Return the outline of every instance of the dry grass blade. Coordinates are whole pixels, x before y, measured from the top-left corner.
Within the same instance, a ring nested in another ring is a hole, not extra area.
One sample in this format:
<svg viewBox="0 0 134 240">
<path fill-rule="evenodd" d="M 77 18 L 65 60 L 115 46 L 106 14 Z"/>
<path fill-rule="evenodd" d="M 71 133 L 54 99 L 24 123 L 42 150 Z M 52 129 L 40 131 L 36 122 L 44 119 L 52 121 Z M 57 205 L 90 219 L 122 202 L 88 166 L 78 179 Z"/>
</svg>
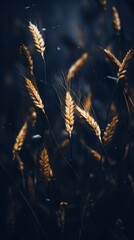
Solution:
<svg viewBox="0 0 134 240">
<path fill-rule="evenodd" d="M 123 60 L 121 65 L 118 71 L 117 76 L 119 80 L 125 77 L 126 75 L 128 65 L 129 61 L 132 57 L 134 53 L 133 49 L 130 49 L 127 53 Z"/>
<path fill-rule="evenodd" d="M 104 49 L 104 51 L 109 59 L 119 67 L 121 67 L 121 62 L 116 58 L 112 52 L 106 49 Z"/>
<path fill-rule="evenodd" d="M 27 78 L 25 78 L 26 84 L 27 90 L 28 88 L 29 95 L 30 95 L 33 102 L 35 106 L 41 109 L 42 109 L 42 110 L 45 114 L 44 106 L 41 99 L 39 94 L 37 90 L 35 88 L 31 81 L 32 80 L 30 80 Z"/>
<path fill-rule="evenodd" d="M 71 96 L 69 91 L 66 92 L 65 101 L 65 113 L 64 115 L 65 119 L 65 123 L 66 129 L 70 136 L 71 138 L 72 129 L 73 131 L 74 121 L 74 108 L 75 110 L 74 102 Z"/>
<path fill-rule="evenodd" d="M 96 135 L 100 141 L 101 142 L 102 142 L 101 137 L 101 131 L 99 126 L 95 120 L 94 121 L 93 117 L 90 116 L 89 113 L 82 109 L 81 109 L 77 104 L 76 109 L 80 115 L 82 117 L 83 117 L 92 128 L 94 131 Z"/>
<path fill-rule="evenodd" d="M 29 50 L 28 47 L 27 48 L 24 44 L 20 47 L 20 51 L 23 58 L 24 63 L 28 69 L 32 76 L 33 74 L 33 61 Z"/>
<path fill-rule="evenodd" d="M 42 36 L 40 32 L 36 26 L 30 22 L 29 23 L 29 29 L 32 34 L 36 48 L 37 52 L 39 52 L 44 59 L 45 44 Z"/>
<path fill-rule="evenodd" d="M 28 127 L 27 120 L 22 127 L 18 135 L 17 135 L 15 143 L 13 147 L 13 159 L 15 159 L 15 158 L 20 150 L 21 150 L 26 136 Z"/>
<path fill-rule="evenodd" d="M 113 18 L 113 22 L 114 28 L 118 34 L 119 34 L 119 33 L 121 29 L 121 25 L 119 15 L 117 10 L 116 7 L 113 6 L 112 9 Z"/>
<path fill-rule="evenodd" d="M 46 181 L 50 181 L 53 176 L 53 172 L 49 163 L 49 158 L 48 153 L 46 149 L 47 148 L 44 148 L 41 153 L 40 156 L 39 164 L 40 164 L 41 171 L 43 174 L 43 176 L 48 180 Z"/>
<path fill-rule="evenodd" d="M 91 98 L 92 96 L 91 91 L 90 91 L 84 102 L 84 110 L 87 112 L 89 112 L 91 108 Z"/>
<path fill-rule="evenodd" d="M 115 132 L 115 130 L 119 121 L 118 116 L 116 116 L 112 119 L 111 123 L 108 124 L 105 131 L 103 136 L 103 140 L 106 145 L 108 145 L 111 141 Z"/>
<path fill-rule="evenodd" d="M 80 57 L 82 58 L 80 58 L 73 64 L 69 70 L 67 75 L 67 79 L 68 81 L 72 78 L 73 78 L 76 73 L 79 69 L 83 67 L 84 63 L 86 62 L 88 58 L 88 54 L 86 53 L 85 53 Z"/>
</svg>

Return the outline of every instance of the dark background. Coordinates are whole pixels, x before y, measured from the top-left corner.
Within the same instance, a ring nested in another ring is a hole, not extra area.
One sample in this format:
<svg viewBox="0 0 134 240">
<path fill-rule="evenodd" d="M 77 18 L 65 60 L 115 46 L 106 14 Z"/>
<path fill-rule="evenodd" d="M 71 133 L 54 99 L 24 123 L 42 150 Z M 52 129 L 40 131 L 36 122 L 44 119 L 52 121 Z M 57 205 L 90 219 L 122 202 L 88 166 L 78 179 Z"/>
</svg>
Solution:
<svg viewBox="0 0 134 240">
<path fill-rule="evenodd" d="M 97 0 L 71 0 L 65 1 L 61 0 L 57 1 L 52 0 L 42 1 L 4 1 L 1 4 L 1 36 L 0 67 L 1 71 L 0 76 L 0 154 L 0 160 L 6 167 L 15 180 L 19 178 L 16 172 L 16 167 L 14 163 L 12 165 L 12 149 L 16 136 L 24 121 L 28 111 L 27 104 L 27 97 L 24 90 L 22 74 L 26 72 L 21 61 L 19 48 L 22 43 L 27 44 L 34 58 L 38 86 L 43 100 L 46 96 L 46 106 L 49 118 L 58 140 L 63 139 L 58 134 L 60 127 L 64 131 L 64 126 L 63 119 L 58 118 L 59 108 L 57 103 L 58 99 L 52 86 L 56 83 L 55 76 L 67 71 L 74 61 L 85 51 L 89 51 L 89 61 L 85 67 L 77 77 L 81 96 L 82 97 L 92 88 L 94 95 L 93 99 L 95 110 L 98 114 L 99 122 L 102 128 L 105 117 L 109 99 L 112 93 L 114 83 L 106 78 L 107 75 L 116 76 L 116 69 L 107 62 L 101 49 L 101 47 L 105 48 L 110 47 L 116 56 L 122 60 L 127 51 L 134 46 L 134 5 L 133 0 L 108 0 L 107 10 L 106 12 L 102 9 Z M 93 190 L 94 182 L 97 186 L 94 195 L 97 206 L 84 223 L 83 239 L 91 239 L 95 240 L 106 239 L 119 239 L 123 240 L 128 239 L 134 239 L 134 234 L 133 230 L 134 222 L 134 198 L 131 192 L 130 185 L 127 181 L 127 176 L 131 173 L 134 177 L 133 150 L 128 156 L 126 162 L 121 163 L 122 155 L 127 139 L 133 144 L 133 131 L 127 129 L 128 117 L 125 102 L 119 89 L 116 98 L 117 107 L 123 116 L 116 141 L 114 142 L 110 153 L 112 156 L 116 155 L 118 160 L 118 165 L 115 171 L 120 181 L 120 188 L 115 190 L 111 187 L 103 186 L 103 180 L 97 179 L 89 181 L 88 166 L 90 173 L 96 173 L 96 166 L 92 163 L 82 166 L 79 156 L 83 154 L 88 159 L 89 157 L 79 145 L 77 142 L 77 137 L 74 137 L 75 166 L 84 181 L 81 186 L 77 188 L 76 200 L 73 199 L 73 190 L 70 186 L 74 180 L 67 171 L 64 176 L 64 171 L 58 179 L 59 173 L 64 165 L 59 167 L 55 167 L 57 176 L 57 186 L 54 190 L 54 211 L 57 207 L 57 202 L 63 201 L 70 201 L 72 205 L 67 211 L 67 219 L 65 235 L 61 235 L 55 226 L 55 215 L 51 214 L 50 218 L 44 217 L 42 210 L 33 204 L 33 206 L 42 222 L 44 221 L 47 225 L 47 231 L 50 239 L 78 239 L 78 230 L 80 227 L 80 215 L 84 200 L 87 196 L 88 188 Z M 8 202 L 9 201 L 7 196 L 10 184 L 10 181 L 1 168 L 0 173 L 0 186 L 1 232 L 2 240 L 7 239 L 43 239 L 40 237 L 36 237 L 33 230 L 34 222 L 25 205 L 20 197 L 18 197 L 14 189 L 12 198 L 15 204 L 21 204 L 18 216 L 16 231 L 14 235 L 7 234 L 6 218 Z M 46 45 L 45 59 L 46 63 L 46 73 L 47 86 L 45 86 L 45 82 L 42 63 L 37 53 L 35 52 L 31 36 L 28 31 L 28 26 L 29 20 L 41 29 L 45 28 L 46 30 L 42 32 Z M 116 5 L 120 16 L 122 29 L 119 40 L 115 35 L 112 22 L 111 6 Z M 125 234 L 114 228 L 114 223 L 119 214 L 123 220 Z M 129 67 L 128 76 L 130 86 L 134 87 L 133 76 L 133 67 L 134 61 L 132 60 Z M 87 134 L 87 130 L 83 129 L 80 132 L 90 144 L 90 138 Z M 40 125 L 36 126 L 34 134 L 41 133 L 44 126 Z M 31 144 L 31 148 L 39 149 L 41 142 L 36 142 Z M 39 197 L 42 203 L 43 190 L 39 188 Z M 30 158 L 25 148 L 22 157 Z M 117 154 L 114 148 L 118 142 L 118 151 Z M 48 145 L 49 150 L 52 151 L 52 144 Z M 28 168 L 30 169 L 32 164 L 30 159 Z M 88 208 L 93 204 L 94 203 L 90 202 Z M 26 222 L 33 221 L 31 225 Z M 23 209 L 25 209 L 25 213 L 23 216 Z M 47 92 L 45 97 L 44 95 L 45 90 Z M 85 186 L 84 193 L 81 193 Z M 102 181 L 99 186 L 99 180 Z M 99 176 L 103 176 L 102 172 Z M 29 142 L 30 136 L 27 141 Z"/>
</svg>

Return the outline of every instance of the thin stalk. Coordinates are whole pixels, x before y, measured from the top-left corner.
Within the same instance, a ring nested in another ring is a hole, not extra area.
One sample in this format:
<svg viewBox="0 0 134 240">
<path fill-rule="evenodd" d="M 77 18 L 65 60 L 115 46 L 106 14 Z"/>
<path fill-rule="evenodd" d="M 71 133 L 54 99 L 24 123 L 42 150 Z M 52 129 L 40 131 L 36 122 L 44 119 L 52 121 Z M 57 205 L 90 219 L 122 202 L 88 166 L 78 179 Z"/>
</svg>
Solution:
<svg viewBox="0 0 134 240">
<path fill-rule="evenodd" d="M 29 202 L 23 193 L 18 186 L 14 180 L 8 172 L 4 165 L 0 162 L 0 165 L 3 170 L 5 173 L 9 178 L 15 187 L 22 198 L 23 200 L 26 204 L 34 218 L 37 224 L 37 225 L 41 231 L 43 235 L 46 239 L 48 239 L 45 231 L 44 230 L 44 226 L 43 228 L 37 216 L 34 211 Z"/>
<path fill-rule="evenodd" d="M 48 125 L 49 128 L 55 143 L 58 149 L 61 156 L 66 162 L 68 165 L 72 170 L 74 174 L 79 181 L 80 183 L 81 181 L 81 180 L 79 176 L 75 170 L 74 170 L 69 162 L 68 160 L 67 162 L 67 160 L 63 154 L 59 146 L 55 136 L 54 134 L 51 126 L 47 116 L 45 112 L 44 114 L 47 121 Z"/>
<path fill-rule="evenodd" d="M 113 100 L 114 97 L 117 89 L 118 83 L 118 81 L 117 81 L 112 94 L 108 108 L 108 109 L 105 121 L 104 126 L 104 130 L 107 124 L 110 111 Z"/>
</svg>

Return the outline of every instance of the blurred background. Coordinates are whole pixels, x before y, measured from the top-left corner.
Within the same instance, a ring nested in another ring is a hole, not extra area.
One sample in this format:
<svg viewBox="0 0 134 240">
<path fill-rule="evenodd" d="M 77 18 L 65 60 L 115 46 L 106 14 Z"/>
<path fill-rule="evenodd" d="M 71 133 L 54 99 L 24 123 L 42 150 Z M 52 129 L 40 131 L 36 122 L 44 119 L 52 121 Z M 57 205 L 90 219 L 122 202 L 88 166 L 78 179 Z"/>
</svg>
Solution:
<svg viewBox="0 0 134 240">
<path fill-rule="evenodd" d="M 23 77 L 26 72 L 20 56 L 20 46 L 23 42 L 28 46 L 33 57 L 36 81 L 42 98 L 45 103 L 48 116 L 55 135 L 58 142 L 62 142 L 66 137 L 63 115 L 59 106 L 59 101 L 55 89 L 56 88 L 61 99 L 62 97 L 62 79 L 71 65 L 85 52 L 89 52 L 89 60 L 74 79 L 76 82 L 73 87 L 74 92 L 79 94 L 79 99 L 83 100 L 91 90 L 93 96 L 92 100 L 94 109 L 101 128 L 103 129 L 108 107 L 109 100 L 116 82 L 106 76 L 116 77 L 117 70 L 115 66 L 107 60 L 102 48 L 109 48 L 121 61 L 129 49 L 134 47 L 134 0 L 107 0 L 106 10 L 101 0 L 69 0 L 65 1 L 59 0 L 13 1 L 5 0 L 1 5 L 1 65 L 0 102 L 0 160 L 14 180 L 25 194 L 36 212 L 47 233 L 47 238 L 43 237 L 27 207 L 11 181 L 1 167 L 0 172 L 0 221 L 1 239 L 14 239 L 18 240 L 33 239 L 74 239 L 91 239 L 96 240 L 105 239 L 116 240 L 134 239 L 133 225 L 134 221 L 134 194 L 133 131 L 134 124 L 132 111 L 130 119 L 125 101 L 120 88 L 117 91 L 115 99 L 116 111 L 122 115 L 117 135 L 108 151 L 110 155 L 117 164 L 114 170 L 120 185 L 116 187 L 109 181 L 109 166 L 105 170 L 108 177 L 104 176 L 103 168 L 98 175 L 98 165 L 81 145 L 79 139 L 83 138 L 92 147 L 99 148 L 93 136 L 88 134 L 88 130 L 78 122 L 74 130 L 73 143 L 74 162 L 72 166 L 79 174 L 82 180 L 81 184 L 62 160 L 60 154 L 55 154 L 55 148 L 52 138 L 43 130 L 47 128 L 43 122 L 43 116 L 38 112 L 38 122 L 34 130 L 31 130 L 27 138 L 21 157 L 26 165 L 26 179 L 29 175 L 33 180 L 33 157 L 31 152 L 37 156 L 41 146 L 44 141 L 51 154 L 52 164 L 55 174 L 55 181 L 47 187 L 39 183 L 37 191 L 38 201 L 33 202 L 28 189 L 23 190 L 22 179 L 17 170 L 17 163 L 12 161 L 12 149 L 17 134 L 25 120 L 29 110 L 29 100 L 25 91 Z M 46 68 L 46 76 L 44 72 L 43 64 L 35 49 L 31 35 L 28 30 L 29 21 L 38 26 L 44 38 L 46 46 L 45 56 Z M 117 7 L 121 22 L 121 28 L 120 35 L 116 35 L 112 20 L 112 6 Z M 66 202 L 70 204 L 66 211 L 66 222 L 64 232 L 60 230 L 61 224 L 55 222 L 63 220 L 63 207 L 58 208 L 60 202 Z M 134 83 L 133 79 L 134 73 L 133 65 L 134 61 L 132 58 L 128 72 L 128 81 L 132 98 Z M 88 201 L 86 208 L 87 213 L 81 225 L 83 207 L 88 195 Z M 68 160 L 69 154 L 68 147 L 64 152 Z M 31 137 L 35 135 L 42 136 L 33 141 Z M 125 149 L 129 144 L 129 150 L 125 157 Z M 28 182 L 29 188 L 34 189 L 33 185 Z M 133 105 L 129 103 L 131 111 Z M 56 164 L 53 160 L 55 158 Z"/>
</svg>

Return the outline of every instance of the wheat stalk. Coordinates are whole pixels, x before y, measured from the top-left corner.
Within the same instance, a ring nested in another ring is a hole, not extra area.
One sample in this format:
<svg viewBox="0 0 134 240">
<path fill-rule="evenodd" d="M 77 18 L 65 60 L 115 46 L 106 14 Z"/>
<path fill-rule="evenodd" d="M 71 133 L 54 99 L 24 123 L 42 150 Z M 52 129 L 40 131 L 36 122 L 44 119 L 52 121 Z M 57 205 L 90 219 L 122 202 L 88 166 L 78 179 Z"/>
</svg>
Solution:
<svg viewBox="0 0 134 240">
<path fill-rule="evenodd" d="M 81 116 L 83 117 L 92 128 L 94 131 L 97 137 L 99 138 L 100 142 L 102 142 L 101 137 L 101 131 L 99 126 L 95 120 L 94 121 L 93 117 L 90 116 L 89 113 L 82 109 L 77 105 L 76 104 L 76 109 L 80 115 Z"/>
<path fill-rule="evenodd" d="M 121 67 L 121 62 L 116 58 L 112 52 L 107 49 L 103 49 L 109 59 L 113 62 L 119 67 Z"/>
<path fill-rule="evenodd" d="M 13 159 L 15 159 L 15 158 L 20 150 L 21 150 L 26 136 L 28 127 L 27 120 L 22 127 L 16 138 L 15 145 L 14 143 L 13 150 Z"/>
<path fill-rule="evenodd" d="M 122 62 L 117 74 L 118 80 L 119 80 L 125 77 L 126 75 L 128 65 L 129 61 L 132 57 L 134 53 L 133 49 L 130 49 L 127 53 Z"/>
<path fill-rule="evenodd" d="M 115 130 L 119 121 L 118 116 L 116 116 L 112 119 L 111 123 L 108 124 L 106 128 L 103 136 L 103 140 L 106 145 L 108 145 L 111 141 L 115 132 Z"/>
<path fill-rule="evenodd" d="M 44 148 L 41 153 L 40 156 L 40 158 L 39 162 L 41 170 L 45 178 L 49 181 L 50 181 L 53 176 L 53 172 L 49 163 L 49 158 L 48 153 L 46 149 L 47 148 Z"/>
<path fill-rule="evenodd" d="M 30 22 L 29 23 L 29 29 L 32 34 L 34 41 L 37 52 L 39 52 L 41 54 L 42 58 L 44 58 L 45 44 L 42 36 L 40 32 L 37 27 L 38 26 L 36 26 Z"/>
<path fill-rule="evenodd" d="M 72 132 L 74 124 L 74 107 L 75 109 L 73 98 L 72 100 L 72 96 L 71 96 L 69 91 L 66 92 L 65 101 L 65 113 L 64 115 L 65 119 L 65 123 L 66 129 L 70 136 L 71 137 Z"/>
<path fill-rule="evenodd" d="M 68 81 L 72 78 L 73 78 L 77 71 L 81 68 L 82 68 L 88 58 L 88 54 L 86 53 L 85 53 L 81 56 L 82 57 L 78 59 L 70 68 L 67 75 L 67 79 Z"/>
<path fill-rule="evenodd" d="M 24 62 L 28 69 L 32 76 L 33 74 L 33 61 L 29 50 L 28 47 L 27 47 L 23 44 L 24 45 L 20 46 L 20 51 L 23 58 Z"/>
<path fill-rule="evenodd" d="M 30 80 L 27 78 L 25 78 L 26 84 L 27 90 L 28 88 L 29 95 L 30 95 L 33 102 L 35 106 L 41 109 L 42 109 L 42 110 L 45 114 L 44 106 L 41 99 L 39 94 L 37 90 L 35 88 L 31 81 L 32 80 Z"/>
<path fill-rule="evenodd" d="M 120 32 L 121 28 L 120 18 L 117 10 L 115 6 L 113 6 L 112 9 L 113 19 L 113 23 L 114 27 L 118 34 Z"/>
</svg>

